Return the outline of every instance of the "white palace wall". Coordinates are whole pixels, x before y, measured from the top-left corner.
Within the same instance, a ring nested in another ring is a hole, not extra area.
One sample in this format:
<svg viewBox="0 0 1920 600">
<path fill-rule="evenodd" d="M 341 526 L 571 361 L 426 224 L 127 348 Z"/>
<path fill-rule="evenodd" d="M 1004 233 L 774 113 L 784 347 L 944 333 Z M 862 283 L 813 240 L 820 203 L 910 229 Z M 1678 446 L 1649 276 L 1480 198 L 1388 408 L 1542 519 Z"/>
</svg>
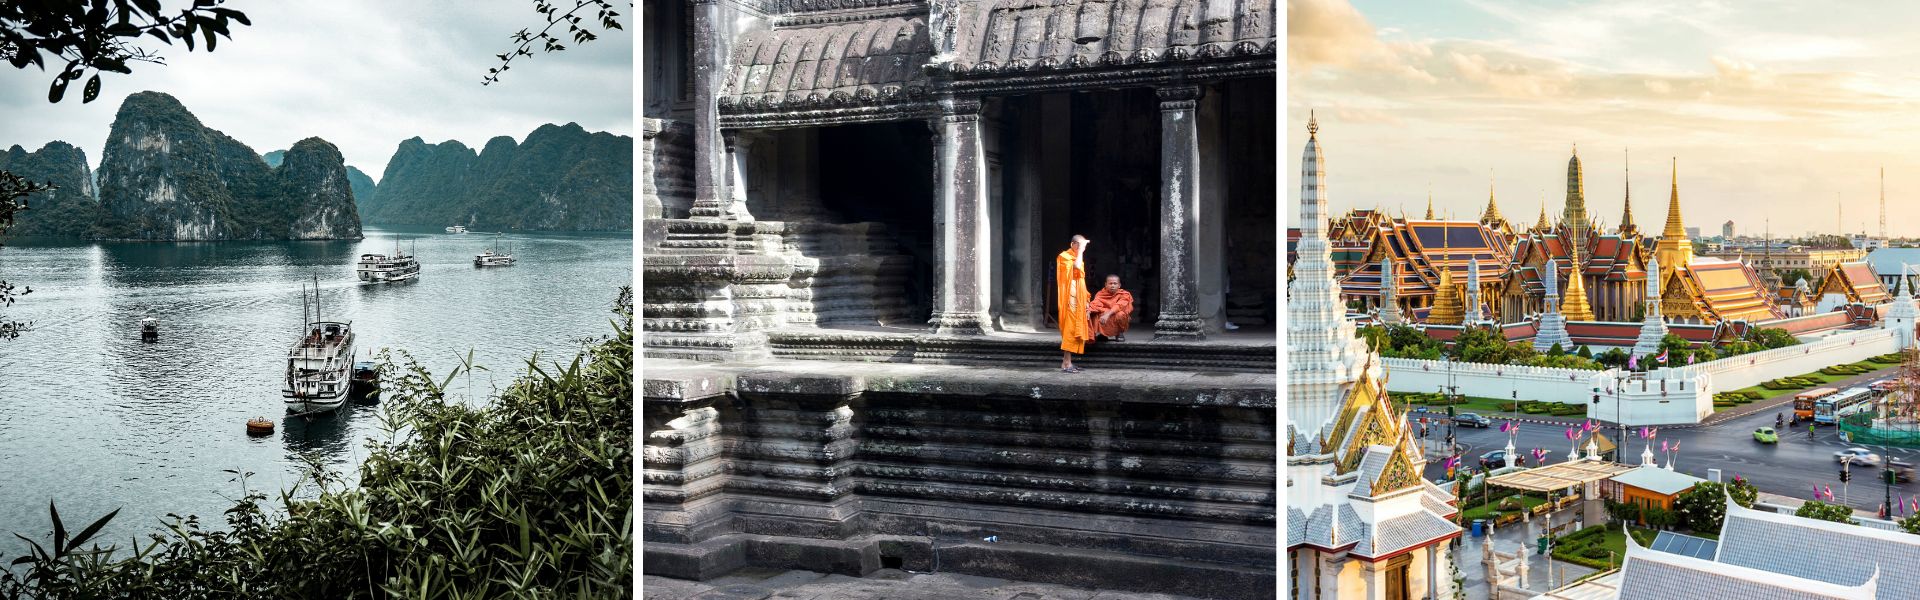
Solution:
<svg viewBox="0 0 1920 600">
<path fill-rule="evenodd" d="M 1601 371 L 1395 358 L 1382 358 L 1388 370 L 1387 389 L 1392 392 L 1441 392 L 1446 385 L 1458 386 L 1458 393 L 1468 396 L 1589 404 L 1588 416 L 1598 420 L 1623 421 L 1630 426 L 1696 423 L 1713 413 L 1712 395 L 1719 391 L 1749 387 L 1770 379 L 1807 373 L 1834 364 L 1857 362 L 1899 350 L 1895 330 L 1879 328 L 1838 333 L 1817 341 L 1698 364 L 1629 375 L 1615 369 Z"/>
</svg>

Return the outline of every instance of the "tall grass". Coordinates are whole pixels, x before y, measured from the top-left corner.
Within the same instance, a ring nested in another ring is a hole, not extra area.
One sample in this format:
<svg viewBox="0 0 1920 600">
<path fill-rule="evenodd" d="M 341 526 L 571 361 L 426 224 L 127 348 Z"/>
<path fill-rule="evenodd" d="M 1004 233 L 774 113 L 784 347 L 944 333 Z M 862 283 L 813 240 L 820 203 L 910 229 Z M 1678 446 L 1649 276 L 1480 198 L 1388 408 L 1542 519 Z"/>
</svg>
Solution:
<svg viewBox="0 0 1920 600">
<path fill-rule="evenodd" d="M 32 549 L 0 574 L 0 598 L 600 598 L 629 596 L 633 550 L 632 460 L 633 360 L 630 290 L 622 289 L 614 334 L 563 365 L 527 360 L 528 371 L 485 406 L 449 400 L 446 388 L 469 364 L 437 380 L 407 354 L 381 356 L 385 440 L 372 441 L 356 487 L 314 463 L 296 485 L 271 501 L 285 510 L 270 512 L 268 495 L 247 489 L 243 500 L 225 512 L 226 530 L 207 530 L 196 517 L 169 516 L 166 529 L 127 549 L 87 544 L 118 510 L 70 534 L 50 504 L 54 530 L 47 546 L 25 537 Z"/>
</svg>

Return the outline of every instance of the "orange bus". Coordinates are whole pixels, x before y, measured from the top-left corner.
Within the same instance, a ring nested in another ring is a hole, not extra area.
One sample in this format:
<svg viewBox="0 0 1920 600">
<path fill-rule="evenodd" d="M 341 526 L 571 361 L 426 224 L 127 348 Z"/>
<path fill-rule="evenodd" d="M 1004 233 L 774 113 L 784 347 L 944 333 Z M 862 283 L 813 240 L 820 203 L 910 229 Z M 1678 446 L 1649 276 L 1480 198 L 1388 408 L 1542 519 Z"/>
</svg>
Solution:
<svg viewBox="0 0 1920 600">
<path fill-rule="evenodd" d="M 1796 420 L 1809 420 L 1813 418 L 1815 413 L 1815 401 L 1837 394 L 1838 390 L 1834 388 L 1822 387 L 1795 394 L 1793 403 Z"/>
</svg>

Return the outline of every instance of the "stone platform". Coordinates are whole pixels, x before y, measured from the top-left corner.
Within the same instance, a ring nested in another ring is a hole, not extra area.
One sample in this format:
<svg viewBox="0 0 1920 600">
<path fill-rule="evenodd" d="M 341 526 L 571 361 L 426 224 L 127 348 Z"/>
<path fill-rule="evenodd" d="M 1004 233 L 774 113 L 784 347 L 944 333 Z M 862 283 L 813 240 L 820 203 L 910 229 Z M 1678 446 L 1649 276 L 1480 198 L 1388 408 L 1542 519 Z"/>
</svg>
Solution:
<svg viewBox="0 0 1920 600">
<path fill-rule="evenodd" d="M 1060 362 L 1059 333 L 1052 331 L 1033 333 L 996 332 L 984 335 L 939 335 L 927 333 L 925 327 L 841 326 L 830 328 L 787 328 L 768 331 L 768 342 L 773 357 L 789 359 L 910 363 L 918 364 L 1046 367 Z M 1172 339 L 1155 341 L 1151 325 L 1135 326 L 1124 343 L 1103 339 L 1088 345 L 1086 354 L 1075 358 L 1075 365 L 1091 369 L 1131 369 L 1211 371 L 1272 374 L 1277 368 L 1277 336 L 1269 329 L 1214 334 L 1203 340 Z"/>
<path fill-rule="evenodd" d="M 884 569 L 934 571 L 1081 587 L 1234 599 L 1274 597 L 1277 512 L 1275 374 L 1108 369 L 1066 375 L 1046 362 L 1032 368 L 773 360 L 735 365 L 649 359 L 643 372 L 645 404 L 643 559 L 646 573 L 696 581 L 713 580 L 743 568 L 797 569 L 859 577 Z"/>
</svg>

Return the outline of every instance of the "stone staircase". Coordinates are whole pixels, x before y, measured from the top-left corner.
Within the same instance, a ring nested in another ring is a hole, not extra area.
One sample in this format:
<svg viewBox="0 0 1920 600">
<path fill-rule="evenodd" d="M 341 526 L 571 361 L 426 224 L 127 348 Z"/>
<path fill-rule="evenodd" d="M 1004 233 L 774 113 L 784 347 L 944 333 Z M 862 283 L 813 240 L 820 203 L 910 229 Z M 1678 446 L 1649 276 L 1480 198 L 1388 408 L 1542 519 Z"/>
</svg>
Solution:
<svg viewBox="0 0 1920 600">
<path fill-rule="evenodd" d="M 912 286 L 913 259 L 902 252 L 883 224 L 870 222 L 847 224 L 786 222 L 783 229 L 781 253 L 811 262 L 805 278 L 796 269 L 794 290 L 787 312 L 789 325 L 861 324 L 888 325 L 906 325 L 915 319 L 916 308 L 904 291 Z"/>
</svg>

